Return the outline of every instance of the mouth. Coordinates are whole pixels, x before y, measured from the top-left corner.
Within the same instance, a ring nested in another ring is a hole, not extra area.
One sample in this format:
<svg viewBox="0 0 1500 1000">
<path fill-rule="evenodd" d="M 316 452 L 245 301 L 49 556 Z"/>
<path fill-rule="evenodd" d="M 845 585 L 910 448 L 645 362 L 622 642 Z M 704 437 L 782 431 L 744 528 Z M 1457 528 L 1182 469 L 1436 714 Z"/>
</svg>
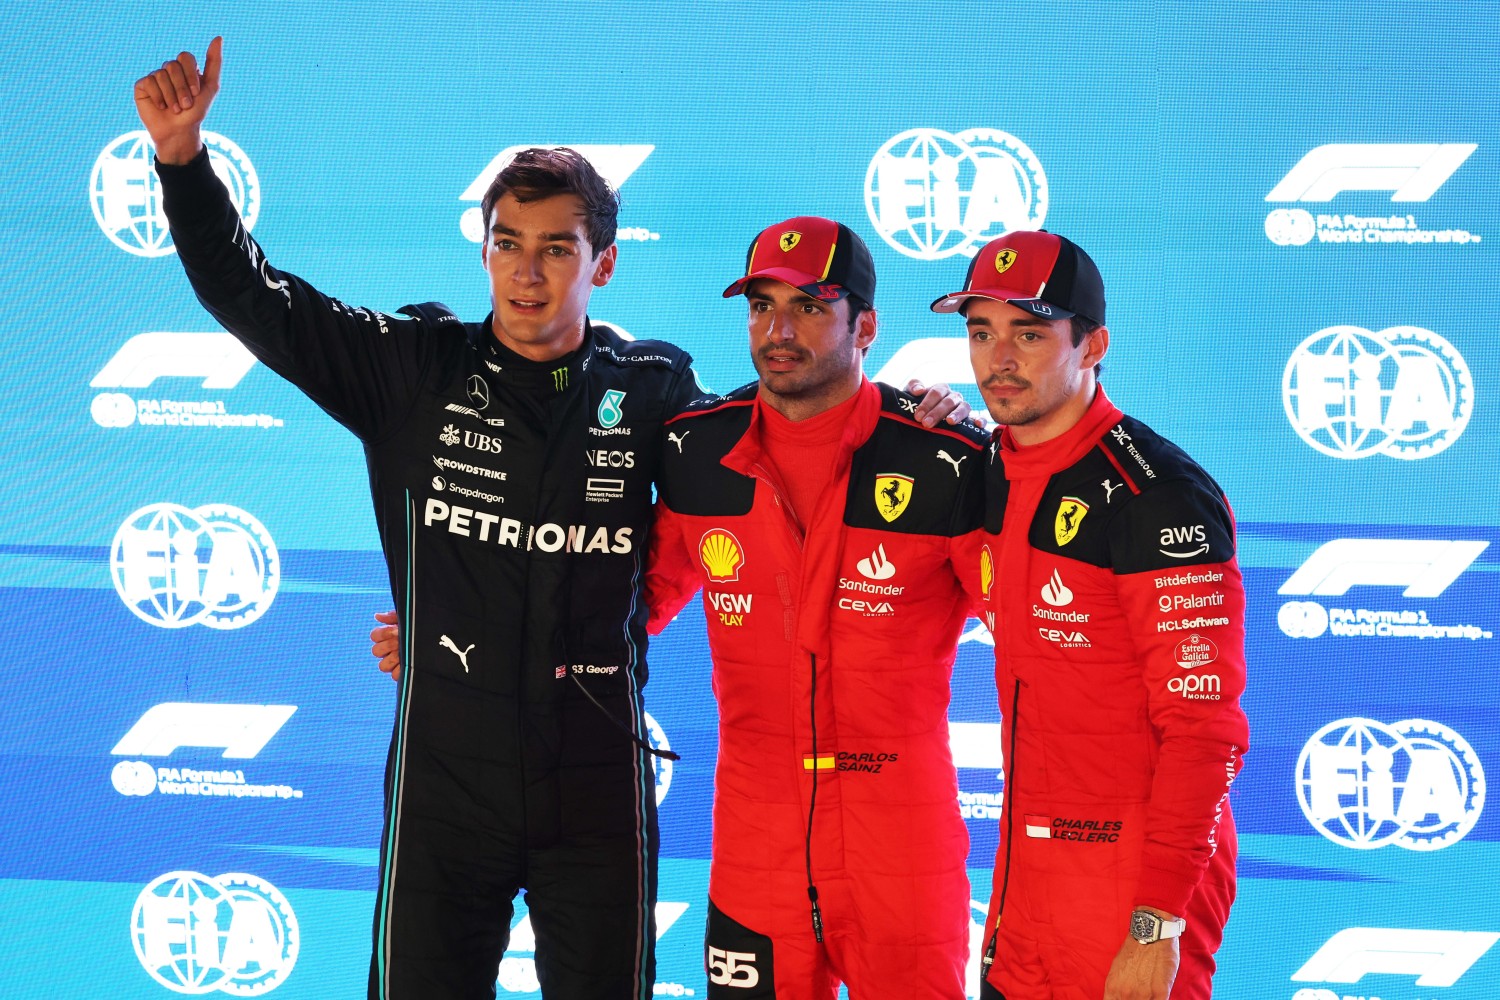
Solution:
<svg viewBox="0 0 1500 1000">
<path fill-rule="evenodd" d="M 1016 377 L 1006 378 L 994 377 L 986 381 L 981 387 L 983 395 L 1000 400 L 1014 398 L 1030 388 L 1030 383 Z"/>
<path fill-rule="evenodd" d="M 547 304 L 541 300 L 512 298 L 507 300 L 509 305 L 513 311 L 521 315 L 534 314 L 541 311 Z"/>
<path fill-rule="evenodd" d="M 772 372 L 787 372 L 792 370 L 804 359 L 801 353 L 782 349 L 762 350 L 759 355 L 765 369 Z"/>
</svg>

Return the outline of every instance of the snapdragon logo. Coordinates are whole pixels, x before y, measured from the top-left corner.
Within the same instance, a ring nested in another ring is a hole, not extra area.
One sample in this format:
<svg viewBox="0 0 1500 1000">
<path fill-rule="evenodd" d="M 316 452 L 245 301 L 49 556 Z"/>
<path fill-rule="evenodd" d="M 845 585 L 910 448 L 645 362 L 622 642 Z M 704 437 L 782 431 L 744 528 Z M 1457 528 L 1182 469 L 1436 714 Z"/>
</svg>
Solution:
<svg viewBox="0 0 1500 1000">
<path fill-rule="evenodd" d="M 509 146 L 498 153 L 477 175 L 459 197 L 461 202 L 475 202 L 474 206 L 465 209 L 460 218 L 460 228 L 465 238 L 474 243 L 484 242 L 486 221 L 478 204 L 499 172 L 513 160 L 516 154 L 527 148 L 553 149 L 566 146 L 581 154 L 616 192 L 657 148 L 650 144 L 535 143 Z M 643 227 L 618 227 L 616 234 L 617 242 L 660 240 L 660 234 Z"/>
<path fill-rule="evenodd" d="M 1478 756 L 1462 735 L 1439 723 L 1414 718 L 1389 725 L 1366 718 L 1346 718 L 1325 725 L 1306 742 L 1296 766 L 1296 787 L 1299 804 L 1307 820 L 1322 836 L 1345 847 L 1366 850 L 1392 845 L 1415 851 L 1434 851 L 1460 841 L 1477 823 L 1485 802 L 1485 778 Z"/>
<path fill-rule="evenodd" d="M 1406 460 L 1423 459 L 1438 454 L 1457 441 L 1469 422 L 1474 407 L 1474 381 L 1465 359 L 1449 341 L 1429 330 L 1411 326 L 1392 327 L 1377 332 L 1354 326 L 1332 326 L 1310 335 L 1292 353 L 1283 375 L 1283 402 L 1288 421 L 1306 444 L 1323 454 L 1340 459 L 1359 459 L 1377 455 Z"/>
<path fill-rule="evenodd" d="M 217 991 L 236 996 L 257 996 L 274 990 L 289 978 L 300 952 L 300 928 L 288 899 L 270 883 L 252 874 L 230 873 L 212 877 L 191 871 L 172 871 L 150 882 L 138 895 L 131 917 L 132 942 L 139 961 L 151 978 L 174 993 L 199 995 Z"/>
<path fill-rule="evenodd" d="M 156 503 L 138 509 L 125 519 L 112 542 L 110 570 L 115 589 L 126 606 L 140 619 L 162 628 L 182 628 L 199 623 L 213 629 L 236 629 L 252 623 L 267 611 L 280 585 L 279 552 L 263 524 L 247 512 L 227 504 L 209 504 L 193 509 L 173 503 Z"/>
<path fill-rule="evenodd" d="M 191 380 L 201 390 L 233 390 L 256 363 L 254 356 L 229 333 L 146 332 L 129 338 L 89 383 L 92 388 L 108 390 L 95 395 L 89 410 L 95 423 L 104 428 L 146 427 L 267 428 L 283 426 L 283 419 L 262 413 L 237 413 L 221 398 L 207 398 L 175 399 L 127 394 L 123 389 L 147 389 L 160 379 Z"/>
<path fill-rule="evenodd" d="M 1481 242 L 1481 236 L 1463 229 L 1425 229 L 1405 208 L 1413 203 L 1427 203 L 1478 147 L 1471 143 L 1381 143 L 1377 144 L 1326 144 L 1309 151 L 1265 197 L 1265 201 L 1316 205 L 1327 210 L 1315 213 L 1302 207 L 1272 209 L 1265 220 L 1265 236 L 1279 246 L 1301 246 L 1316 240 L 1321 244 L 1464 244 Z M 1383 215 L 1360 215 L 1335 212 L 1331 203 L 1348 192 L 1390 192 L 1389 201 L 1397 211 Z"/>
<path fill-rule="evenodd" d="M 136 256 L 157 257 L 174 254 L 168 222 L 162 210 L 160 183 L 153 164 L 155 149 L 146 130 L 127 132 L 110 142 L 97 156 L 90 179 L 90 196 L 94 216 L 103 233 L 119 248 Z M 240 147 L 226 137 L 205 130 L 201 133 L 212 169 L 225 186 L 247 232 L 254 227 L 261 205 L 260 184 L 253 165 Z"/>
<path fill-rule="evenodd" d="M 992 128 L 972 128 L 955 133 L 924 127 L 905 130 L 884 143 L 870 161 L 864 182 L 865 202 L 869 219 L 884 240 L 903 255 L 923 260 L 936 260 L 959 254 L 972 257 L 986 241 L 1007 231 L 1040 229 L 1049 207 L 1048 183 L 1040 161 L 1026 144 L 1011 134 Z"/>
<path fill-rule="evenodd" d="M 536 939 L 529 912 L 525 912 L 512 928 L 506 952 L 499 965 L 497 979 L 497 993 L 535 993 L 540 991 L 540 983 L 537 975 L 535 961 Z M 655 906 L 656 937 L 658 942 L 687 910 L 689 903 L 658 901 Z M 657 995 L 669 995 L 681 996 L 689 993 L 680 984 L 657 983 L 653 991 Z"/>
</svg>

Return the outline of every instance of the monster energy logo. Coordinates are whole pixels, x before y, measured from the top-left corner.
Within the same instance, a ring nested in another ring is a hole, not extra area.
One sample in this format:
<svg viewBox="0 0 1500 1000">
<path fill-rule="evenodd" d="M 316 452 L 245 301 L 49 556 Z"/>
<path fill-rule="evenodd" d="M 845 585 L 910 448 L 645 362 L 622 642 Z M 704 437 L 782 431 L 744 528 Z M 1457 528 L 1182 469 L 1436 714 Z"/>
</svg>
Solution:
<svg viewBox="0 0 1500 1000">
<path fill-rule="evenodd" d="M 567 367 L 561 367 L 551 372 L 553 382 L 554 390 L 561 393 L 568 385 L 569 373 Z"/>
</svg>

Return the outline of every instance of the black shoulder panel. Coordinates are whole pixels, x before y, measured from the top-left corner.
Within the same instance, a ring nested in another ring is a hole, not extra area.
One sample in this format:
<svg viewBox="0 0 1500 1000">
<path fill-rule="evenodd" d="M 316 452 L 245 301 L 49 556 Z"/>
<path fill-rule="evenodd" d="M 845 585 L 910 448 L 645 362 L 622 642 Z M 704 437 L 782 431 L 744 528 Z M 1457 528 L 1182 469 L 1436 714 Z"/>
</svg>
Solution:
<svg viewBox="0 0 1500 1000">
<path fill-rule="evenodd" d="M 754 502 L 755 480 L 725 468 L 720 461 L 742 438 L 749 426 L 757 386 L 753 383 L 729 394 L 694 400 L 685 411 L 667 422 L 663 427 L 662 468 L 660 496 L 669 509 L 677 513 L 700 516 L 739 516 L 749 513 Z"/>
<path fill-rule="evenodd" d="M 983 462 L 987 456 L 984 435 L 975 428 L 926 428 L 912 421 L 901 399 L 912 400 L 910 395 L 881 384 L 883 408 L 872 437 L 853 454 L 844 518 L 846 525 L 894 532 L 952 537 L 980 527 L 983 520 Z"/>
<path fill-rule="evenodd" d="M 1058 554 L 1123 573 L 1228 561 L 1235 553 L 1233 518 L 1216 482 L 1182 450 L 1137 420 L 1125 416 L 1082 460 L 1051 477 L 1030 528 L 1029 541 L 1034 549 Z"/>
<path fill-rule="evenodd" d="M 612 327 L 606 324 L 590 322 L 590 328 L 594 335 L 593 346 L 595 359 L 629 367 L 651 366 L 680 369 L 690 364 L 691 359 L 687 352 L 668 342 L 657 340 L 626 340 Z"/>
</svg>

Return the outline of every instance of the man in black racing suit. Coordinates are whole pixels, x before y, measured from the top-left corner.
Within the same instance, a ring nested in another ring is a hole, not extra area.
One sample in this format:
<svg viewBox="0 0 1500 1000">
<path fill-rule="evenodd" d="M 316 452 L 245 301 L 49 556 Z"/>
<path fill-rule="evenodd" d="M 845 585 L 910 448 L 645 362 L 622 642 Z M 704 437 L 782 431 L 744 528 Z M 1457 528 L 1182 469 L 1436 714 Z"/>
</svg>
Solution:
<svg viewBox="0 0 1500 1000">
<path fill-rule="evenodd" d="M 403 629 L 403 676 L 389 756 L 369 995 L 374 998 L 492 997 L 518 890 L 525 889 L 537 939 L 537 975 L 548 998 L 643 998 L 653 991 L 657 836 L 654 776 L 643 721 L 647 610 L 639 596 L 661 422 L 698 393 L 687 354 L 663 342 L 629 342 L 585 319 L 589 294 L 613 274 L 616 197 L 583 158 L 568 150 L 528 150 L 500 173 L 483 203 L 494 311 L 484 322 L 464 324 L 435 302 L 388 314 L 345 305 L 267 263 L 210 167 L 199 127 L 219 86 L 222 42 L 213 41 L 201 75 L 188 52 L 136 82 L 136 106 L 156 146 L 164 203 L 179 256 L 200 302 L 264 364 L 296 385 L 363 442 L 379 532 Z"/>
</svg>

